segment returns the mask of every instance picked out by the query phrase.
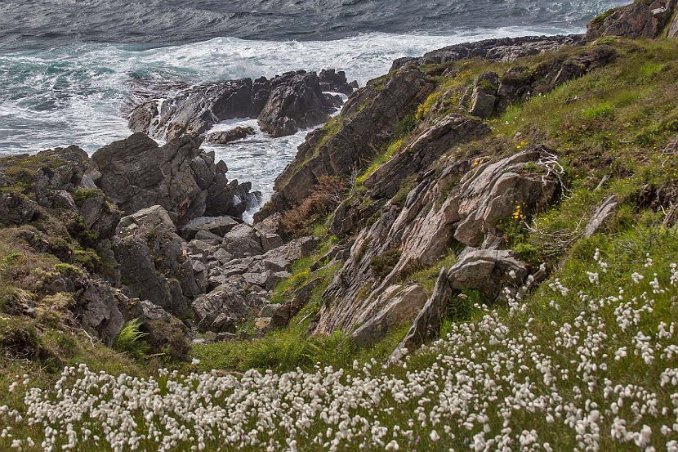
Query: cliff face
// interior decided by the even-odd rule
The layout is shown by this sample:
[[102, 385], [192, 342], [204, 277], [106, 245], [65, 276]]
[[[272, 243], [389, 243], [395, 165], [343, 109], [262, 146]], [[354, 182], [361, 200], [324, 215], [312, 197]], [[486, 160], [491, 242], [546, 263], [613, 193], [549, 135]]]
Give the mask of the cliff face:
[[[102, 148], [90, 158], [75, 146], [0, 160], [0, 301], [0, 308], [8, 315], [47, 329], [79, 329], [111, 345], [127, 322], [138, 321], [152, 350], [187, 358], [189, 338], [212, 342], [263, 337], [273, 329], [284, 329], [298, 341], [312, 341], [339, 332], [364, 348], [395, 336], [402, 342], [393, 359], [438, 336], [442, 323], [467, 319], [473, 304], [491, 306], [528, 296], [574, 253], [609, 233], [627, 232], [637, 224], [675, 231], [678, 197], [676, 178], [678, 50], [675, 39], [639, 40], [609, 36], [591, 41], [571, 36], [492, 40], [443, 48], [418, 58], [395, 61], [391, 72], [352, 94], [339, 115], [308, 136], [293, 162], [277, 179], [272, 201], [261, 210], [254, 225], [245, 225], [239, 217], [256, 198], [249, 184], [226, 180], [227, 165], [200, 149], [201, 137], [184, 133], [162, 146], [140, 133]], [[606, 35], [672, 27], [669, 2], [661, 21], [641, 2], [598, 19], [590, 28]], [[276, 105], [265, 116], [285, 129], [287, 99], [314, 97], [316, 90], [292, 81], [313, 76], [294, 72], [291, 83], [272, 84], [266, 98]], [[203, 105], [198, 88], [190, 90], [190, 102], [177, 98], [166, 126], [183, 118], [201, 130], [204, 116], [189, 105]], [[203, 93], [210, 109], [251, 108], [251, 94], [240, 104], [213, 86]], [[323, 86], [346, 85], [344, 76], [325, 72]], [[301, 108], [310, 117], [317, 117], [312, 101]], [[220, 89], [230, 90], [234, 83], [226, 81]]]
[[[625, 176], [606, 174], [605, 166], [625, 166], [635, 159], [656, 154], [634, 138], [631, 146], [614, 139], [612, 118], [635, 118], [642, 102], [635, 91], [650, 63], [632, 56], [643, 50], [631, 41], [586, 42], [577, 36], [488, 41], [449, 47], [418, 58], [395, 61], [390, 75], [372, 82], [352, 96], [339, 117], [323, 129], [310, 135], [293, 163], [277, 181], [273, 201], [260, 215], [280, 212], [283, 218], [305, 216], [309, 211], [300, 207], [319, 190], [317, 183], [324, 174], [343, 178], [348, 189], [324, 223], [337, 244], [319, 261], [335, 270], [322, 295], [324, 303], [310, 325], [310, 332], [324, 335], [339, 330], [349, 333], [359, 345], [373, 345], [404, 324], [415, 323], [402, 349], [430, 340], [445, 318], [443, 314], [470, 290], [490, 305], [530, 291], [540, 284], [577, 239], [605, 230], [620, 209], [619, 195], [608, 189], [609, 179]], [[632, 5], [591, 25], [590, 37], [613, 34], [656, 37], [668, 23], [674, 4], [666, 1], [647, 16], [647, 4]], [[583, 179], [608, 197], [570, 221], [566, 240], [553, 230], [550, 240], [535, 227], [537, 220], [557, 212]], [[668, 52], [657, 57], [662, 72], [652, 77], [668, 81], [675, 70], [675, 42], [669, 41], [659, 46]], [[659, 150], [669, 146], [677, 132], [673, 119], [662, 119], [670, 123], [652, 138]], [[619, 101], [614, 93], [593, 88], [605, 83], [620, 83], [630, 103]], [[675, 224], [675, 199], [664, 198], [668, 226]], [[658, 183], [674, 194], [675, 180]], [[660, 89], [676, 92], [675, 80]], [[304, 302], [289, 291], [294, 306]], [[636, 181], [635, 194], [647, 183]], [[609, 136], [610, 142], [599, 143], [598, 136]], [[318, 227], [318, 214], [307, 218]], [[662, 111], [676, 109], [660, 102]], [[625, 81], [615, 80], [621, 70]], [[317, 292], [317, 279], [309, 279]]]

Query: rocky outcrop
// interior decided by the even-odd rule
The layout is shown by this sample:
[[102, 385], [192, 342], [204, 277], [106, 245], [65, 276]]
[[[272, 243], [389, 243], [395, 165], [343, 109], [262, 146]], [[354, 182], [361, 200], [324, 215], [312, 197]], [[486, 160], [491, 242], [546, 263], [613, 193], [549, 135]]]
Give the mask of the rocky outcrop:
[[313, 72], [298, 71], [287, 73], [269, 80], [265, 76], [255, 80], [247, 79], [213, 82], [179, 89], [176, 93], [163, 94], [155, 92], [149, 93], [147, 97], [162, 97], [168, 99], [159, 104], [154, 100], [141, 98], [129, 114], [129, 126], [131, 130], [170, 141], [184, 134], [200, 135], [206, 132], [221, 121], [238, 118], [259, 118], [263, 129], [277, 136], [296, 133], [298, 129], [314, 126], [327, 119], [327, 114], [337, 106], [332, 96], [324, 95], [322, 91], [340, 92], [348, 95], [352, 93], [355, 85], [347, 83], [345, 73], [332, 70], [324, 70], [318, 75]]
[[[451, 160], [436, 172], [429, 170], [407, 195], [403, 205], [388, 202], [380, 209], [377, 219], [357, 232], [348, 258], [324, 294], [329, 301], [321, 311], [315, 332], [328, 333], [337, 329], [353, 331], [366, 319], [375, 317], [385, 306], [379, 296], [392, 285], [418, 268], [426, 268], [445, 256], [452, 244], [456, 242], [472, 247], [491, 246], [501, 242], [501, 221], [511, 219], [518, 206], [526, 216], [547, 208], [558, 192], [560, 168], [553, 154], [545, 147], [538, 147], [492, 162], [488, 162], [474, 167], [467, 161]], [[393, 176], [386, 171], [381, 177], [386, 179]], [[488, 296], [497, 296], [488, 287]]]
[[240, 126], [233, 129], [227, 131], [213, 132], [206, 136], [206, 141], [210, 143], [223, 145], [235, 141], [245, 138], [249, 136], [255, 135], [255, 130], [251, 127], [244, 127]]
[[409, 115], [413, 114], [417, 107], [435, 87], [419, 69], [407, 67], [397, 72], [381, 86], [373, 82], [353, 95], [343, 108], [341, 116], [342, 121], [337, 130], [319, 130], [310, 134], [305, 143], [301, 145], [295, 159], [276, 180], [274, 195], [271, 202], [258, 217], [258, 219], [277, 211], [283, 211], [302, 202], [312, 191], [319, 179], [326, 175], [347, 176], [356, 168], [363, 166], [390, 142], [396, 132], [399, 123]]
[[263, 131], [275, 137], [291, 135], [298, 131], [321, 123], [327, 120], [330, 112], [334, 110], [335, 106], [321, 90], [319, 78], [315, 73], [308, 73], [301, 71], [287, 73], [271, 81], [271, 92], [268, 100], [258, 117], [258, 123]]
[[26, 224], [32, 221], [36, 215], [38, 204], [29, 198], [19, 193], [5, 193], [0, 195], [0, 224], [5, 226]]
[[400, 285], [395, 285], [386, 289], [374, 303], [384, 307], [374, 316], [360, 320], [361, 326], [353, 332], [352, 338], [358, 346], [369, 346], [384, 338], [391, 331], [397, 327], [411, 322], [423, 307], [427, 300], [427, 295], [421, 286], [415, 284], [404, 288]]
[[[268, 303], [268, 296], [278, 283], [290, 277], [289, 270], [293, 261], [309, 255], [317, 245], [317, 239], [310, 237], [294, 240], [284, 245], [281, 239], [273, 241], [273, 234], [269, 231], [242, 228], [242, 232], [225, 236], [225, 246], [215, 247], [219, 250], [225, 250], [227, 256], [221, 257], [219, 253], [211, 250], [203, 255], [202, 260], [210, 270], [209, 282], [211, 291], [195, 300], [192, 305], [198, 327], [203, 331], [224, 332], [224, 328], [230, 325], [259, 317], [260, 310]], [[247, 254], [247, 257], [235, 257], [240, 254]], [[230, 252], [235, 251], [236, 255]]]
[[215, 164], [214, 153], [206, 153], [200, 149], [201, 139], [185, 135], [161, 147], [144, 134], [137, 133], [124, 140], [115, 142], [96, 151], [92, 157], [102, 174], [96, 183], [127, 215], [154, 205], [161, 205], [169, 212], [174, 221], [181, 225], [193, 219], [204, 215], [215, 216], [225, 215], [240, 216], [246, 209], [249, 202], [254, 202], [255, 194], [250, 193], [251, 183], [240, 184], [236, 181], [228, 182], [225, 175], [227, 168], [223, 160]]
[[571, 36], [532, 36], [516, 38], [508, 38], [492, 39], [469, 43], [464, 43], [446, 47], [427, 53], [421, 57], [415, 58], [407, 57], [396, 60], [393, 64], [392, 70], [401, 68], [410, 62], [420, 66], [424, 65], [445, 64], [464, 59], [477, 58], [487, 60], [509, 62], [521, 57], [543, 53], [556, 51], [566, 46], [578, 45], [584, 40], [578, 35]]
[[502, 113], [512, 103], [525, 101], [531, 96], [544, 94], [569, 81], [583, 76], [592, 71], [605, 66], [615, 61], [617, 53], [611, 46], [599, 45], [568, 57], [558, 57], [546, 60], [531, 69], [524, 66], [515, 66], [511, 68], [501, 77], [493, 72], [485, 72], [478, 77], [470, 90], [470, 94], [462, 99], [462, 105], [473, 115], [483, 118], [488, 118], [494, 114]]
[[417, 315], [412, 326], [403, 340], [392, 353], [389, 362], [397, 362], [409, 352], [415, 350], [421, 346], [429, 343], [438, 338], [444, 320], [447, 314], [448, 305], [453, 295], [453, 290], [451, 286], [445, 269], [443, 267], [440, 272], [431, 296]]
[[160, 206], [153, 206], [121, 219], [113, 243], [113, 248], [117, 262], [120, 264], [121, 278], [126, 290], [130, 296], [148, 300], [168, 311], [179, 316], [186, 314], [189, 301], [205, 291], [206, 287], [195, 274], [192, 263], [184, 253], [182, 247], [183, 241], [175, 232], [175, 227], [166, 210]]
[[673, 17], [676, 10], [676, 0], [655, 0], [649, 1], [637, 0], [630, 5], [610, 10], [589, 23], [586, 35], [587, 39], [594, 39], [604, 36], [623, 36], [633, 38], [656, 38], [660, 35], [669, 24], [668, 32], [670, 37], [676, 23], [668, 24]]

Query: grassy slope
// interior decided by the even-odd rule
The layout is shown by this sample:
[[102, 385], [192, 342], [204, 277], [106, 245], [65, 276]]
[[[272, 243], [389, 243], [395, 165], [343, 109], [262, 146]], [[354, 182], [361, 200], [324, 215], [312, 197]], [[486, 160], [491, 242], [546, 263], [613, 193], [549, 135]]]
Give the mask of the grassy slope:
[[[647, 252], [653, 253], [656, 262], [653, 268], [662, 280], [668, 279], [668, 263], [678, 261], [676, 231], [659, 227], [664, 214], [636, 205], [637, 195], [644, 185], [665, 186], [675, 185], [678, 178], [676, 157], [661, 152], [678, 130], [678, 46], [675, 40], [643, 41], [607, 40], [622, 52], [617, 63], [560, 87], [553, 92], [512, 107], [502, 116], [491, 121], [493, 138], [452, 151], [469, 155], [479, 155], [488, 148], [506, 153], [533, 144], [545, 143], [554, 148], [566, 166], [570, 191], [559, 205], [533, 219], [533, 230], [519, 227], [510, 230], [514, 248], [535, 261], [546, 259], [554, 270], [551, 280], [558, 278], [573, 290], [591, 287], [585, 272], [594, 268], [593, 249], [599, 248], [612, 267], [601, 280], [600, 294], [610, 294], [622, 285], [630, 295], [636, 290], [627, 277], [641, 266]], [[357, 350], [341, 333], [322, 339], [306, 339], [307, 320], [321, 305], [322, 285], [309, 304], [289, 328], [253, 342], [222, 343], [195, 347], [194, 355], [201, 360], [199, 368], [244, 370], [251, 367], [285, 370], [297, 367], [310, 368], [317, 362], [346, 367], [355, 358], [367, 363], [372, 357], [385, 358], [406, 330], [397, 331], [375, 350]], [[23, 322], [43, 332], [43, 341], [65, 364], [84, 362], [94, 369], [143, 375], [153, 372], [153, 365], [133, 361], [104, 347], [90, 344], [84, 336], [51, 328], [48, 321], [40, 318]], [[526, 301], [525, 315], [510, 319], [513, 334], [521, 334], [527, 319], [531, 317], [545, 347], [552, 338], [554, 327], [585, 313], [589, 307], [569, 297], [555, 298], [561, 309], [553, 310], [550, 303], [555, 297], [544, 285]], [[5, 390], [20, 375], [28, 373], [37, 386], [49, 386], [55, 377], [44, 364], [0, 358], [0, 405], [18, 406], [18, 396]], [[589, 239], [579, 239], [577, 225], [584, 223], [596, 205], [610, 193], [616, 193], [623, 202], [614, 220], [602, 232]], [[462, 74], [455, 80], [440, 79], [440, 89], [421, 107], [418, 117], [422, 120], [433, 102], [448, 94], [456, 102], [451, 90], [458, 84], [466, 84], [479, 72], [491, 67], [501, 73], [507, 65], [473, 62], [459, 63]], [[658, 307], [646, 321], [648, 331], [655, 329], [659, 321], [676, 320], [674, 293], [659, 296]], [[622, 366], [611, 367], [614, 377], [628, 382], [655, 380], [656, 375], [640, 375], [634, 372], [639, 357], [633, 357]], [[430, 290], [438, 267], [452, 263], [455, 257], [451, 254], [443, 261], [412, 276]], [[0, 260], [11, 267], [16, 251], [9, 236], [0, 236]], [[309, 269], [314, 259], [308, 259], [295, 265], [295, 280], [287, 286], [299, 285], [313, 277]], [[524, 418], [524, 424], [545, 429], [554, 441], [567, 440], [560, 431], [550, 431], [540, 415]], [[412, 359], [409, 368], [424, 369], [434, 358], [425, 352]], [[1, 315], [0, 332], [21, 324], [15, 317]], [[473, 308], [461, 306], [458, 320], [476, 319]], [[0, 285], [5, 292], [13, 283], [0, 271]], [[570, 245], [554, 252], [552, 244], [563, 239]], [[593, 190], [605, 175], [610, 180], [598, 191]], [[31, 262], [30, 266], [54, 266], [52, 262]], [[319, 275], [329, 283], [332, 268]], [[277, 295], [281, 300], [289, 287], [281, 286]], [[379, 161], [384, 162], [395, 149], [394, 145]], [[531, 57], [523, 62], [533, 65], [540, 57]], [[448, 331], [454, 327], [451, 319], [444, 329]], [[615, 343], [605, 345], [612, 351]]]

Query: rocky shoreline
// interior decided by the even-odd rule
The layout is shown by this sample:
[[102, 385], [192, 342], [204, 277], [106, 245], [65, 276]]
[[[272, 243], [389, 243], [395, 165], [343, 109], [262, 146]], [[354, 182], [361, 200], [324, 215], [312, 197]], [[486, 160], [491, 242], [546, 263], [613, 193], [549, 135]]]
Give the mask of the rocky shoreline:
[[[191, 340], [231, 340], [244, 324], [254, 324], [255, 336], [287, 325], [320, 286], [326, 302], [312, 320], [310, 335], [346, 331], [359, 346], [374, 345], [400, 325], [413, 325], [394, 358], [437, 337], [449, 297], [476, 289], [489, 303], [502, 303], [544, 281], [549, 270], [522, 260], [510, 250], [502, 227], [507, 218], [537, 215], [553, 205], [564, 190], [563, 168], [556, 151], [539, 142], [518, 151], [487, 141], [493, 132], [486, 119], [502, 114], [509, 106], [546, 93], [614, 63], [619, 53], [605, 42], [589, 45], [598, 36], [624, 34], [655, 37], [665, 28], [675, 36], [676, 23], [668, 24], [676, 2], [658, 0], [648, 6], [637, 4], [593, 22], [587, 35], [492, 40], [443, 48], [419, 58], [397, 60], [389, 74], [358, 89], [341, 71], [291, 72], [272, 79], [225, 81], [180, 89], [173, 97], [158, 102], [166, 93], [157, 89], [130, 112], [129, 123], [134, 135], [100, 149], [91, 156], [74, 147], [0, 159], [0, 221], [23, 247], [59, 260], [60, 270], [37, 277], [27, 274], [16, 275], [21, 289], [12, 292], [4, 308], [30, 317], [43, 299], [65, 293], [71, 298], [69, 322], [110, 345], [125, 323], [138, 318], [155, 353], [167, 350], [184, 359]], [[284, 136], [325, 122], [342, 101], [328, 91], [349, 95], [338, 117], [308, 135], [297, 156], [276, 181], [274, 199], [257, 214], [254, 226], [243, 223], [242, 214], [260, 200], [250, 183], [227, 180], [227, 163], [200, 149], [204, 138], [222, 144], [252, 133], [246, 129], [207, 135], [216, 123], [233, 118], [257, 118], [261, 129], [272, 136]], [[273, 304], [270, 297], [281, 282], [291, 280], [293, 263], [316, 253], [322, 239], [307, 227], [325, 216], [335, 241], [314, 265], [313, 272], [336, 268], [326, 288], [315, 277], [290, 289], [286, 303]], [[455, 263], [442, 270], [432, 294], [419, 284], [404, 281], [410, 275], [445, 258], [455, 248]], [[480, 71], [471, 80], [456, 80], [457, 62], [470, 59], [503, 63], [504, 72]], [[608, 200], [588, 222], [591, 235], [615, 213], [615, 200]], [[487, 143], [498, 148], [492, 156], [479, 155], [463, 147], [475, 143]], [[441, 76], [452, 81], [446, 92], [436, 96]], [[368, 166], [386, 150], [387, 158], [374, 169]], [[529, 67], [519, 62], [532, 55], [541, 58]], [[162, 147], [147, 135], [168, 141]], [[644, 27], [635, 22], [647, 15]]]

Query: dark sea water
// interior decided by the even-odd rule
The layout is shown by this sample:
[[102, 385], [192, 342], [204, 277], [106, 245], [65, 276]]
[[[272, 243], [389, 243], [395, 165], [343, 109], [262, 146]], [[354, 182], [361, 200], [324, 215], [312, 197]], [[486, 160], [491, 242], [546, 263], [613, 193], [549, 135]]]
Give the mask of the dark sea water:
[[[52, 147], [75, 144], [89, 151], [130, 134], [121, 111], [135, 80], [184, 81], [191, 83], [222, 79], [268, 76], [294, 69], [319, 70], [330, 66], [342, 70], [361, 83], [386, 72], [395, 58], [416, 55], [451, 44], [494, 37], [578, 33], [594, 15], [626, 0], [581, 0], [559, 1], [535, 0], [213, 0], [0, 0], [0, 155], [36, 151]], [[214, 149], [228, 163], [231, 176], [252, 181], [256, 187], [270, 194], [272, 181], [293, 156], [305, 135], [303, 131], [295, 136], [274, 140], [260, 134], [233, 146]]]

